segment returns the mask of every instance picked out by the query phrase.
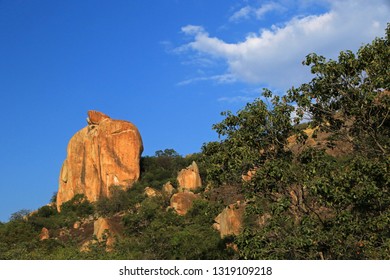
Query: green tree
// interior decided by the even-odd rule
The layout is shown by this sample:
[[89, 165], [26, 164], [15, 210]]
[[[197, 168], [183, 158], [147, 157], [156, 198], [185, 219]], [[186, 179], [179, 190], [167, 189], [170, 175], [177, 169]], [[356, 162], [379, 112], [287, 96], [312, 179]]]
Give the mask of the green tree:
[[369, 155], [386, 157], [389, 153], [390, 145], [390, 123], [389, 119], [390, 109], [390, 68], [389, 64], [390, 58], [390, 24], [387, 25], [385, 38], [377, 38], [370, 44], [362, 46], [355, 55], [352, 51], [341, 51], [337, 60], [328, 60], [324, 57], [313, 53], [308, 55], [303, 63], [311, 67], [311, 71], [315, 76], [310, 83], [306, 83], [297, 88], [292, 88], [289, 93], [289, 101], [297, 103], [300, 118], [304, 112], [310, 115], [314, 126], [318, 126], [324, 131], [331, 133], [330, 142], [336, 140], [348, 141], [355, 147], [355, 151]]
[[26, 209], [22, 209], [16, 212], [11, 214], [10, 219], [10, 221], [18, 220], [22, 220], [28, 216], [31, 212], [31, 210]]
[[162, 187], [166, 182], [171, 181], [171, 183], [175, 184], [176, 179], [178, 171], [188, 166], [193, 160], [197, 159], [198, 155], [196, 154], [190, 156], [184, 157], [178, 154], [175, 150], [171, 149], [165, 149], [164, 151], [160, 150], [155, 152], [155, 156], [147, 156], [141, 158], [141, 175], [140, 182], [144, 187], [149, 186], [153, 187], [158, 189]]
[[[341, 51], [337, 61], [329, 60], [316, 54], [309, 54], [303, 64], [310, 66], [314, 77], [310, 82], [289, 90], [284, 97], [274, 96], [268, 89], [263, 92], [264, 97], [272, 99], [271, 105], [258, 98], [236, 114], [224, 112], [225, 119], [213, 127], [222, 139], [203, 146], [205, 164], [210, 182], [216, 187], [225, 183], [234, 183], [244, 189], [249, 199], [246, 211], [245, 226], [242, 234], [235, 238], [242, 259], [268, 259], [388, 259], [390, 250], [390, 229], [386, 226], [390, 221], [389, 171], [390, 167], [390, 67], [390, 23], [383, 38], [377, 38], [370, 44], [361, 47], [356, 54], [350, 51]], [[331, 157], [320, 147], [307, 148], [293, 154], [288, 147], [288, 137], [295, 133], [303, 148], [306, 136], [299, 125], [305, 115], [310, 115], [309, 127], [316, 128], [327, 136], [328, 148], [342, 141], [350, 143], [354, 150], [347, 157]], [[249, 171], [253, 171], [251, 181], [245, 182], [240, 178]]]
[[203, 146], [203, 154], [206, 161], [207, 175], [207, 179], [212, 183], [218, 184], [225, 183], [239, 183], [242, 175], [261, 166], [268, 160], [278, 158], [287, 158], [291, 155], [285, 148], [288, 136], [290, 136], [293, 130], [293, 126], [291, 122], [290, 116], [294, 109], [292, 105], [287, 103], [287, 99], [275, 96], [268, 90], [264, 90], [263, 95], [266, 98], [272, 98], [271, 103], [268, 107], [266, 102], [260, 99], [256, 99], [253, 103], [248, 103], [245, 108], [239, 111], [236, 115], [229, 111], [221, 113], [225, 118], [223, 121], [213, 126], [221, 139], [221, 142], [212, 142]]

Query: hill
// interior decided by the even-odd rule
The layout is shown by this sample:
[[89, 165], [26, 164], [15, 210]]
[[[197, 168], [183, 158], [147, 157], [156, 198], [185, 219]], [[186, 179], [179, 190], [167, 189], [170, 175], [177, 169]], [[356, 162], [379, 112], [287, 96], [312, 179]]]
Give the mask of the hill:
[[[140, 179], [127, 187], [111, 185], [107, 194], [91, 202], [82, 191], [62, 204], [58, 213], [55, 199], [49, 204], [28, 215], [23, 211], [14, 214], [10, 222], [0, 225], [0, 259], [290, 259], [389, 259], [390, 253], [390, 90], [390, 23], [385, 38], [377, 38], [370, 44], [362, 46], [356, 54], [349, 51], [341, 52], [337, 60], [329, 60], [316, 54], [309, 54], [303, 63], [310, 67], [314, 77], [309, 83], [291, 89], [283, 96], [275, 95], [266, 88], [262, 96], [236, 113], [223, 112], [224, 120], [212, 127], [220, 137], [220, 141], [205, 143], [200, 154], [182, 157], [173, 150], [158, 151], [154, 157], [145, 157], [140, 159]], [[197, 182], [189, 189], [178, 176], [187, 173]]]

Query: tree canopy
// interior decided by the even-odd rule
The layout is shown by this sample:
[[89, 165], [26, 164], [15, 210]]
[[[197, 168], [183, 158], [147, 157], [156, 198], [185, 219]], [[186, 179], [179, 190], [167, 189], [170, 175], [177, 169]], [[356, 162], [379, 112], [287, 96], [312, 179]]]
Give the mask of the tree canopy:
[[[383, 38], [377, 38], [370, 44], [362, 46], [356, 54], [350, 51], [342, 51], [336, 61], [313, 53], [307, 56], [302, 64], [309, 66], [314, 77], [310, 82], [288, 90], [284, 96], [274, 95], [269, 89], [264, 89], [263, 96], [248, 104], [236, 114], [224, 112], [225, 119], [213, 127], [220, 137], [220, 141], [205, 144], [203, 150], [208, 179], [215, 187], [233, 183], [242, 187], [249, 199], [246, 211], [246, 225], [243, 233], [236, 238], [241, 258], [313, 259], [324, 258], [329, 259], [388, 258], [390, 251], [390, 230], [387, 226], [390, 222], [390, 158], [389, 154], [390, 144], [390, 23]], [[308, 137], [300, 124], [307, 118], [305, 126], [315, 132], [311, 137], [314, 142], [318, 134], [325, 138], [325, 145], [305, 145]], [[336, 155], [326, 152], [339, 143], [348, 143], [353, 148], [349, 153]], [[304, 149], [298, 152], [289, 149], [289, 142], [293, 134]], [[249, 180], [241, 180], [249, 174]], [[267, 217], [272, 217], [261, 223]]]

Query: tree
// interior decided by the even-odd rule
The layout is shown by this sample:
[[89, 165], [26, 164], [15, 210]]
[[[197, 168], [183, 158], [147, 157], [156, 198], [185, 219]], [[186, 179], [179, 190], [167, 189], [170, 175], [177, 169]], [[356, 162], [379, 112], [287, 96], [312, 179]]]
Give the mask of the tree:
[[162, 187], [166, 182], [170, 181], [174, 184], [175, 183], [178, 171], [179, 171], [189, 165], [197, 156], [196, 154], [191, 156], [183, 157], [176, 152], [175, 150], [171, 149], [165, 149], [164, 151], [160, 150], [155, 152], [155, 156], [147, 156], [141, 158], [141, 176], [140, 183], [145, 186], [150, 186], [158, 189]]
[[160, 150], [156, 151], [155, 154], [156, 157], [179, 157], [180, 155], [173, 149], [165, 149], [164, 151]]
[[[233, 182], [244, 189], [248, 197], [244, 230], [235, 240], [242, 258], [247, 259], [388, 259], [390, 250], [390, 229], [386, 225], [390, 223], [390, 159], [389, 155], [390, 143], [390, 23], [383, 38], [376, 38], [372, 43], [361, 47], [356, 54], [350, 51], [341, 51], [337, 62], [315, 54], [309, 54], [303, 63], [310, 67], [315, 78], [297, 88], [292, 88], [282, 97], [274, 96], [268, 89], [263, 92], [263, 96], [272, 100], [269, 106], [262, 99], [257, 99], [235, 114], [224, 112], [225, 119], [213, 127], [220, 136], [220, 141], [207, 144], [203, 147], [209, 180], [217, 187], [222, 184]], [[326, 136], [329, 148], [341, 141], [349, 142], [354, 150], [347, 156], [339, 157], [328, 155], [322, 147], [313, 146], [293, 153], [288, 148], [288, 137], [296, 133], [303, 147], [306, 136], [298, 125], [308, 113], [310, 117], [309, 127]], [[245, 182], [240, 178], [251, 171], [251, 179]]]
[[390, 68], [389, 64], [390, 58], [390, 22], [387, 26], [385, 38], [376, 38], [372, 43], [361, 47], [356, 55], [350, 51], [341, 51], [337, 61], [327, 60], [323, 57], [313, 53], [308, 55], [303, 63], [311, 67], [311, 71], [315, 76], [310, 83], [306, 83], [297, 88], [292, 88], [289, 93], [289, 101], [297, 103], [299, 110], [299, 116], [302, 117], [304, 112], [310, 115], [314, 126], [318, 126], [322, 130], [332, 133], [330, 141], [338, 139], [352, 143], [357, 151], [369, 155], [385, 157], [390, 153]]
[[23, 209], [20, 210], [16, 212], [11, 214], [10, 219], [10, 221], [21, 220], [22, 220], [26, 217], [31, 213], [31, 210]]
[[204, 145], [202, 149], [205, 160], [206, 160], [208, 181], [217, 185], [223, 183], [240, 183], [242, 175], [247, 174], [248, 171], [256, 169], [263, 165], [267, 161], [271, 159], [289, 157], [290, 152], [285, 149], [286, 142], [293, 130], [293, 126], [291, 122], [290, 116], [294, 109], [292, 105], [288, 104], [286, 98], [281, 98], [277, 96], [273, 96], [269, 90], [264, 90], [263, 96], [267, 98], [272, 98], [270, 106], [267, 106], [266, 102], [260, 99], [256, 99], [253, 103], [249, 103], [235, 115], [229, 111], [221, 113], [225, 118], [223, 121], [213, 126], [221, 139], [221, 142], [212, 142]]

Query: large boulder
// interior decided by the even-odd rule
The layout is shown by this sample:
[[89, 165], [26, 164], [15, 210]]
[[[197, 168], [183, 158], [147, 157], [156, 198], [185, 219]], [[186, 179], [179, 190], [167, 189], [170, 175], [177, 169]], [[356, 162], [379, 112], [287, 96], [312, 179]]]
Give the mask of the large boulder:
[[185, 191], [187, 192], [182, 192], [174, 194], [171, 198], [170, 201], [170, 207], [174, 209], [175, 210], [177, 214], [182, 215], [182, 216], [187, 214], [188, 210], [192, 208], [194, 200], [199, 199], [199, 195], [193, 193], [189, 191]]
[[194, 190], [201, 186], [202, 186], [201, 178], [199, 173], [199, 169], [195, 161], [193, 161], [191, 165], [186, 168], [181, 170], [178, 175], [177, 180], [179, 185], [178, 189], [181, 190]]
[[142, 140], [138, 130], [131, 122], [119, 120], [114, 120], [102, 113], [95, 111], [88, 111], [87, 126], [76, 133], [70, 140], [67, 149], [67, 157], [64, 162], [59, 177], [59, 188], [57, 196], [57, 206], [58, 212], [63, 203], [71, 199], [77, 194], [84, 194], [89, 201], [93, 202], [102, 197], [110, 197], [110, 187], [114, 185], [120, 186], [124, 189], [130, 187], [133, 183], [137, 181], [140, 175], [140, 159], [143, 148]]
[[214, 228], [219, 231], [222, 238], [229, 235], [237, 235], [241, 233], [242, 229], [244, 212], [245, 210], [245, 203], [240, 203], [242, 202], [238, 201], [237, 202], [228, 206], [215, 218], [215, 222], [213, 225]]

